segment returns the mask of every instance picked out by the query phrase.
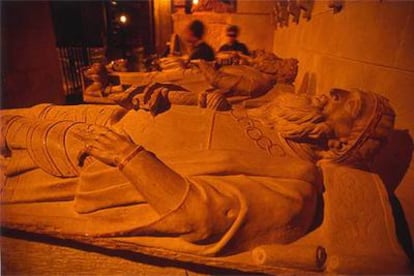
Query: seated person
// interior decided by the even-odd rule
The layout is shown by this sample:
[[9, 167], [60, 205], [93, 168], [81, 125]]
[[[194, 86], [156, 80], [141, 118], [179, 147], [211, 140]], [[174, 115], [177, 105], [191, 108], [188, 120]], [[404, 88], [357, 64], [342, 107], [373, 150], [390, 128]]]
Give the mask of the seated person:
[[227, 27], [226, 31], [226, 35], [228, 38], [228, 42], [219, 48], [219, 52], [226, 52], [233, 51], [238, 52], [244, 55], [249, 55], [249, 53], [248, 49], [244, 43], [240, 43], [237, 39], [237, 38], [239, 34], [239, 27], [235, 25], [231, 25]]
[[204, 23], [198, 20], [194, 20], [188, 26], [184, 35], [184, 38], [187, 43], [189, 43], [192, 50], [189, 56], [189, 60], [193, 60], [198, 59], [209, 61], [214, 61], [215, 57], [214, 50], [207, 43], [203, 41], [203, 37], [205, 32], [205, 27]]

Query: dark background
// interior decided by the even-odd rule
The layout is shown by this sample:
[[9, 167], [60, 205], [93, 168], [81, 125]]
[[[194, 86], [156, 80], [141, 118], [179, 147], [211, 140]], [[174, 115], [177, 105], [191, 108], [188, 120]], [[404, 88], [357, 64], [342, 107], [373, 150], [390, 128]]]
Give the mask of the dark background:
[[[140, 0], [138, 1], [1, 1], [1, 71], [2, 77], [1, 108], [27, 107], [42, 102], [48, 102], [60, 104], [67, 103], [77, 103], [81, 93], [81, 82], [80, 73], [82, 68], [94, 62], [93, 52], [96, 52], [110, 60], [122, 58], [133, 59], [137, 63], [137, 52], [144, 56], [154, 53], [154, 37], [153, 4], [152, 0]], [[128, 20], [126, 24], [121, 24], [118, 19], [121, 14], [127, 16]]]

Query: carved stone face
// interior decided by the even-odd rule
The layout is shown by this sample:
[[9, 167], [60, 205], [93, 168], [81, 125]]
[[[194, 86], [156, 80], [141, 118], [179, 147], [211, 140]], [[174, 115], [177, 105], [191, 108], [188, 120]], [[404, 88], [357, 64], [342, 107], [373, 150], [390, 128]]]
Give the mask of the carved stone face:
[[338, 89], [332, 89], [329, 94], [313, 97], [305, 95], [290, 93], [281, 93], [271, 102], [257, 109], [250, 112], [250, 114], [265, 125], [278, 131], [281, 136], [291, 142], [298, 142], [305, 146], [307, 140], [312, 142], [312, 149], [319, 158], [329, 159], [345, 164], [360, 164], [371, 159], [386, 140], [389, 133], [393, 129], [395, 114], [387, 99], [377, 94], [356, 89], [349, 91]]
[[351, 133], [354, 122], [357, 118], [361, 108], [361, 99], [359, 94], [354, 92], [347, 91], [339, 89], [332, 89], [328, 96], [320, 96], [313, 99], [314, 104], [321, 105], [319, 106], [323, 107], [322, 112], [326, 119], [326, 123], [331, 127], [334, 132], [335, 137], [339, 138], [343, 138], [348, 137]]
[[95, 82], [100, 82], [105, 83], [107, 80], [108, 74], [106, 69], [104, 65], [99, 63], [95, 63], [91, 65], [91, 67], [87, 70], [84, 72], [85, 76]]
[[386, 143], [389, 133], [393, 130], [395, 117], [395, 113], [388, 100], [380, 95], [371, 92], [354, 89], [350, 91], [339, 89], [332, 89], [327, 98], [318, 97], [313, 100], [321, 109], [325, 123], [331, 131], [329, 138], [328, 145], [330, 150], [322, 154], [323, 158], [329, 159], [339, 163], [359, 166], [373, 159], [375, 155], [383, 144]]

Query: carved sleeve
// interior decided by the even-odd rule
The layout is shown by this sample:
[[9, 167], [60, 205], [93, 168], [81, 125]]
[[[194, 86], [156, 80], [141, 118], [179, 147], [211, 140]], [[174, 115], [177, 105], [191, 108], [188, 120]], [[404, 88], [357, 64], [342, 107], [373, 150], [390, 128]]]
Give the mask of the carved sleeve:
[[188, 177], [181, 176], [167, 166], [153, 154], [149, 152], [141, 152], [135, 157], [123, 168], [122, 172], [144, 197], [149, 204], [161, 215], [161, 220], [157, 227], [157, 231], [164, 233], [175, 233], [190, 241], [198, 242], [203, 240], [219, 238], [228, 230], [236, 219], [240, 212], [240, 198], [228, 189], [220, 191], [213, 185], [200, 179], [196, 180]]
[[157, 210], [162, 210], [160, 219], [148, 227], [144, 233], [149, 234], [180, 236], [193, 244], [210, 246], [201, 254], [213, 254], [219, 251], [228, 244], [232, 243], [234, 248], [238, 247], [249, 248], [260, 244], [265, 240], [284, 243], [293, 241], [305, 233], [313, 221], [315, 209], [315, 191], [312, 184], [305, 181], [294, 179], [280, 179], [269, 177], [263, 177], [240, 175], [228, 175], [224, 176], [208, 175], [185, 177], [179, 175], [164, 164], [152, 154], [147, 152], [142, 152], [124, 168], [123, 173], [147, 199], [149, 204]]

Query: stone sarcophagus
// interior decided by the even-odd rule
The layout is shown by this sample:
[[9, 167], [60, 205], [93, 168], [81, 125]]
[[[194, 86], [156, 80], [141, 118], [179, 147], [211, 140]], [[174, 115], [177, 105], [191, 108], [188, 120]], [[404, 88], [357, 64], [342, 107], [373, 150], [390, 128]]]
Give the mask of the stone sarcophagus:
[[278, 273], [317, 272], [358, 273], [407, 273], [410, 263], [397, 241], [394, 222], [387, 194], [379, 177], [364, 168], [386, 141], [393, 128], [395, 114], [387, 100], [377, 94], [358, 90], [332, 89], [329, 94], [315, 97], [282, 92], [268, 102], [254, 107], [245, 102], [231, 105], [226, 95], [212, 92], [194, 101], [185, 99], [186, 105], [174, 105], [170, 100], [173, 96], [188, 92], [170, 91], [166, 85], [144, 91], [138, 101], [149, 106], [148, 111], [141, 110], [142, 105], [126, 104], [122, 107], [89, 105], [70, 107], [42, 105], [27, 109], [2, 111], [2, 159], [5, 178], [2, 185], [2, 225], [7, 228], [48, 235], [112, 249], [120, 249], [179, 261], [250, 272]]

